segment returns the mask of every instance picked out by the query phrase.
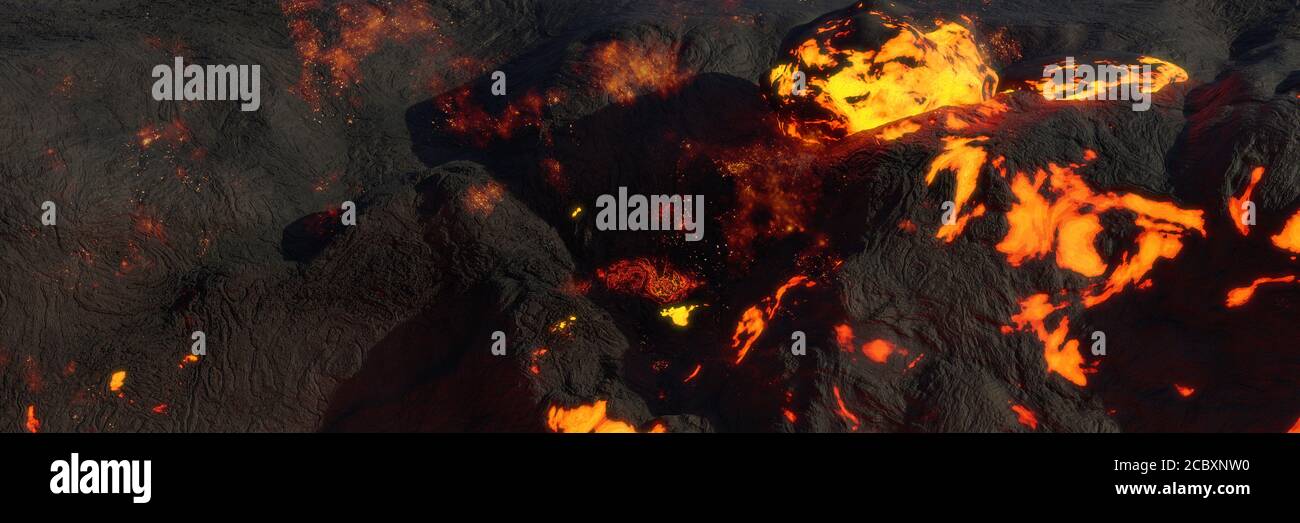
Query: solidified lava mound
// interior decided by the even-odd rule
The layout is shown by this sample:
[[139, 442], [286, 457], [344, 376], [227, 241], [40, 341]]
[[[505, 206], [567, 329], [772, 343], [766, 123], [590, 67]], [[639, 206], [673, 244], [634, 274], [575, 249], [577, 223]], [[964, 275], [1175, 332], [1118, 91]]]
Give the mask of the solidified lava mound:
[[[1286, 431], [1300, 420], [1300, 81], [1300, 11], [1293, 2], [927, 2], [607, 2], [540, 0], [328, 2], [288, 1], [174, 5], [147, 17], [134, 1], [14, 8], [0, 27], [1, 184], [0, 418], [11, 431], [778, 431]], [[249, 113], [228, 102], [155, 102], [148, 71], [178, 55], [193, 63], [262, 65], [262, 107]], [[1105, 64], [1153, 65], [1149, 110], [1135, 112], [1130, 101], [1049, 99], [1038, 87], [1044, 68], [1068, 58]], [[597, 200], [622, 188], [629, 194], [703, 196], [703, 240], [690, 242], [682, 231], [601, 230]], [[58, 204], [58, 224], [41, 224], [45, 201]], [[206, 335], [206, 355], [190, 354], [195, 330]], [[356, 205], [357, 225], [342, 225], [345, 200]], [[495, 70], [508, 78], [506, 95], [492, 95]]]

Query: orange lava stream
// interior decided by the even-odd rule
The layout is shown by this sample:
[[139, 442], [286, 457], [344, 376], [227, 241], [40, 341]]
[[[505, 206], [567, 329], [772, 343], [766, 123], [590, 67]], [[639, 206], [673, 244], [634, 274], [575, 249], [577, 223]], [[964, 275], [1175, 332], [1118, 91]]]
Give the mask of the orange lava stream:
[[1257, 167], [1252, 170], [1247, 186], [1240, 197], [1229, 197], [1228, 213], [1239, 232], [1244, 236], [1249, 234], [1249, 225], [1242, 219], [1244, 211], [1243, 206], [1245, 202], [1249, 202], [1257, 185], [1261, 180], [1265, 171], [1264, 167]]
[[1052, 313], [1065, 307], [1065, 304], [1052, 306], [1048, 294], [1042, 293], [1033, 295], [1021, 302], [1022, 311], [1011, 317], [1012, 322], [1021, 330], [1030, 329], [1044, 345], [1044, 356], [1048, 373], [1055, 372], [1078, 386], [1085, 386], [1087, 381], [1083, 358], [1079, 350], [1077, 340], [1065, 340], [1069, 331], [1069, 317], [1062, 317], [1056, 329], [1049, 331], [1046, 326], [1046, 318]]
[[833, 393], [837, 403], [840, 416], [845, 420], [850, 423], [853, 431], [858, 430], [860, 423], [858, 417], [849, 411], [842, 397], [838, 386], [833, 386]]
[[1271, 283], [1291, 283], [1296, 281], [1296, 276], [1290, 275], [1279, 277], [1262, 277], [1253, 281], [1249, 286], [1231, 289], [1228, 293], [1225, 303], [1227, 307], [1232, 308], [1243, 306], [1250, 301], [1259, 286]]
[[775, 315], [781, 306], [781, 301], [788, 290], [796, 286], [810, 287], [815, 286], [816, 282], [810, 281], [806, 276], [796, 275], [778, 288], [773, 297], [765, 298], [760, 305], [751, 306], [744, 312], [733, 336], [732, 348], [737, 350], [737, 357], [734, 363], [739, 364], [745, 357], [755, 342], [761, 335], [767, 324]]

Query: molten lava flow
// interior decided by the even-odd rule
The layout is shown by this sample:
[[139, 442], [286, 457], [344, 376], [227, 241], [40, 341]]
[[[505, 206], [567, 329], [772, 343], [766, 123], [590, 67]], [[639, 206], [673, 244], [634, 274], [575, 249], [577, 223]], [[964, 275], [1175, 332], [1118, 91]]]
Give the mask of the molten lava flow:
[[1288, 431], [1288, 433], [1300, 433], [1300, 418], [1297, 418], [1296, 422], [1295, 423]]
[[200, 360], [200, 356], [192, 354], [188, 354], [183, 357], [181, 361], [177, 367], [182, 369], [189, 365], [196, 363]]
[[762, 334], [767, 324], [775, 315], [780, 308], [782, 299], [788, 290], [796, 286], [811, 287], [817, 284], [802, 275], [796, 275], [780, 286], [772, 297], [765, 298], [759, 305], [751, 306], [744, 312], [733, 336], [732, 346], [737, 352], [736, 365], [742, 361], [754, 343]]
[[1261, 180], [1265, 171], [1264, 167], [1257, 167], [1252, 170], [1247, 186], [1240, 197], [1229, 197], [1228, 213], [1239, 232], [1244, 236], [1249, 234], [1249, 226], [1243, 218], [1244, 209], [1243, 208], [1246, 202], [1250, 202], [1254, 191], [1257, 185]]
[[472, 185], [464, 191], [464, 203], [467, 210], [480, 216], [487, 216], [491, 215], [497, 204], [503, 199], [504, 189], [500, 184], [492, 181], [483, 184]]
[[840, 416], [846, 421], [850, 423], [853, 431], [857, 431], [860, 423], [858, 417], [848, 410], [847, 406], [843, 400], [838, 386], [833, 386], [833, 393], [837, 403]]
[[1186, 398], [1192, 396], [1195, 392], [1195, 388], [1178, 384], [1174, 384], [1174, 387], [1177, 393], [1182, 397]]
[[596, 276], [609, 290], [633, 294], [637, 294], [663, 304], [679, 301], [687, 297], [691, 292], [702, 284], [692, 277], [672, 267], [667, 261], [644, 258], [636, 258], [628, 260], [620, 260], [603, 269], [596, 270]]
[[592, 55], [592, 62], [603, 90], [621, 104], [629, 104], [639, 95], [652, 92], [664, 98], [675, 90], [688, 75], [679, 69], [677, 51], [666, 45], [637, 45], [620, 41], [611, 41], [595, 49]]
[[[860, 2], [846, 17], [827, 20], [812, 36], [789, 51], [789, 57], [770, 71], [768, 80], [778, 107], [804, 113], [784, 120], [783, 129], [789, 134], [811, 142], [825, 142], [948, 105], [975, 104], [991, 97], [998, 82], [996, 73], [986, 64], [970, 29], [961, 23], [938, 20], [933, 30], [925, 32], [909, 23], [869, 9]], [[860, 15], [871, 16], [871, 22], [897, 32], [877, 49], [856, 49], [849, 46], [859, 30], [852, 18]], [[796, 71], [806, 75], [804, 92], [798, 94], [794, 92]]]
[[[547, 426], [552, 432], [567, 433], [637, 433], [636, 427], [628, 423], [608, 418], [606, 414], [607, 400], [597, 400], [593, 404], [567, 408], [552, 405], [547, 412]], [[661, 424], [655, 423], [648, 432], [657, 433], [666, 432], [666, 428]]]
[[690, 317], [690, 313], [699, 307], [699, 305], [691, 304], [686, 304], [663, 308], [659, 312], [659, 316], [668, 318], [675, 325], [681, 327], [685, 327], [689, 326]]
[[1300, 253], [1300, 212], [1296, 212], [1285, 224], [1283, 230], [1276, 235], [1270, 238], [1276, 247], [1296, 253]]
[[41, 422], [36, 416], [36, 409], [34, 404], [27, 406], [26, 411], [25, 428], [30, 433], [35, 433], [39, 432], [41, 426]]
[[982, 138], [968, 138], [944, 137], [944, 149], [931, 163], [926, 176], [926, 185], [932, 185], [940, 171], [950, 170], [955, 174], [956, 186], [953, 201], [955, 206], [952, 210], [957, 218], [953, 223], [946, 223], [939, 228], [936, 237], [950, 243], [963, 231], [969, 218], [983, 214], [983, 206], [978, 207], [976, 211], [966, 216], [961, 215], [962, 210], [976, 188], [980, 171], [988, 156], [982, 148], [971, 145], [971, 142]]
[[1290, 283], [1296, 281], [1296, 276], [1289, 275], [1280, 277], [1262, 277], [1253, 281], [1249, 286], [1231, 289], [1227, 295], [1226, 306], [1230, 308], [1239, 307], [1248, 303], [1260, 285], [1272, 283]]
[[1018, 171], [1011, 181], [1011, 190], [1018, 199], [1006, 216], [1009, 226], [1008, 233], [995, 248], [1007, 255], [1010, 264], [1017, 267], [1027, 260], [1044, 257], [1056, 247], [1056, 265], [1088, 277], [1102, 276], [1109, 269], [1096, 249], [1095, 239], [1102, 230], [1100, 216], [1104, 211], [1125, 210], [1136, 214], [1135, 223], [1141, 230], [1136, 239], [1137, 250], [1111, 269], [1108, 277], [1085, 292], [1084, 305], [1089, 307], [1105, 301], [1128, 286], [1139, 282], [1160, 258], [1175, 258], [1182, 249], [1182, 236], [1191, 230], [1205, 235], [1203, 211], [1183, 209], [1171, 203], [1153, 201], [1134, 194], [1096, 193], [1074, 170], [1078, 165], [1062, 167], [1049, 163], [1048, 172], [1038, 169], [1032, 177]]
[[1044, 345], [1044, 356], [1048, 373], [1055, 372], [1076, 385], [1085, 386], [1087, 381], [1083, 358], [1078, 349], [1078, 340], [1064, 340], [1068, 335], [1069, 317], [1062, 317], [1056, 329], [1049, 331], [1046, 326], [1046, 318], [1052, 313], [1065, 307], [1066, 303], [1056, 306], [1052, 305], [1047, 294], [1041, 293], [1030, 296], [1021, 302], [1022, 311], [1010, 318], [1019, 330], [1031, 329]]
[[1020, 424], [1033, 430], [1036, 430], [1038, 426], [1038, 420], [1036, 415], [1033, 411], [1022, 405], [1016, 404], [1012, 404], [1010, 408], [1017, 415], [1017, 420]]
[[[1129, 67], [1151, 66], [1151, 71], [1147, 73], [1123, 76], [1112, 79], [1095, 78], [1090, 82], [1075, 81], [1056, 83], [1052, 77], [1046, 77], [1034, 82], [1030, 82], [1030, 87], [1036, 89], [1045, 99], [1073, 101], [1082, 100], [1115, 99], [1111, 92], [1119, 93], [1124, 85], [1134, 85], [1144, 93], [1156, 93], [1172, 83], [1188, 81], [1189, 75], [1185, 70], [1175, 64], [1149, 56], [1142, 56], [1137, 59], [1138, 63], [1129, 65]], [[1064, 60], [1053, 65], [1065, 71], [1078, 68], [1079, 64], [1069, 65]], [[1124, 65], [1106, 62], [1101, 62], [1106, 65], [1124, 67]], [[1143, 85], [1149, 82], [1149, 87]]]
[[119, 370], [114, 372], [111, 376], [109, 382], [109, 390], [113, 392], [121, 394], [121, 390], [127, 376], [127, 372], [123, 370]]
[[168, 405], [164, 403], [160, 403], [151, 408], [151, 411], [157, 414], [165, 414], [168, 410]]

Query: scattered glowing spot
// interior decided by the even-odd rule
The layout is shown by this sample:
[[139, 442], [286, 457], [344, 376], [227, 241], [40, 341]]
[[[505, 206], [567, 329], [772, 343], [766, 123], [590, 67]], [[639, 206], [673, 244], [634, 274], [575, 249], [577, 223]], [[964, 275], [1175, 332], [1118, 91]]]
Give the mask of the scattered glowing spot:
[[156, 414], [165, 414], [168, 410], [168, 405], [164, 403], [154, 406], [151, 410]]
[[621, 104], [631, 103], [639, 95], [652, 92], [664, 98], [678, 87], [687, 74], [679, 69], [676, 50], [666, 45], [638, 45], [617, 41], [611, 41], [597, 48], [593, 53], [593, 63], [597, 70], [597, 76], [603, 90]]
[[190, 354], [186, 354], [182, 359], [178, 366], [180, 368], [184, 368], [188, 365], [196, 363], [201, 359], [198, 355]]
[[1191, 396], [1195, 393], [1196, 389], [1192, 387], [1188, 386], [1184, 386], [1179, 384], [1174, 384], [1174, 387], [1179, 395], [1185, 398]]
[[702, 365], [697, 364], [693, 371], [683, 380], [683, 383], [690, 382], [698, 376], [702, 369]]
[[539, 375], [541, 371], [540, 372], [539, 360], [549, 352], [548, 348], [541, 347], [536, 349], [530, 353], [530, 365], [529, 369], [532, 374]]
[[570, 215], [571, 219], [575, 219], [583, 212], [583, 208], [581, 207], [575, 207], [571, 213]]
[[789, 409], [783, 409], [783, 414], [787, 421], [792, 424], [797, 422], [797, 417], [795, 413]]
[[478, 185], [472, 185], [466, 189], [464, 196], [465, 205], [467, 210], [475, 214], [482, 216], [486, 216], [491, 215], [495, 208], [496, 204], [503, 200], [504, 190], [502, 186], [495, 182], [491, 181], [484, 184]]
[[549, 327], [549, 333], [568, 333], [576, 322], [578, 318], [572, 315], [564, 319], [557, 321]]

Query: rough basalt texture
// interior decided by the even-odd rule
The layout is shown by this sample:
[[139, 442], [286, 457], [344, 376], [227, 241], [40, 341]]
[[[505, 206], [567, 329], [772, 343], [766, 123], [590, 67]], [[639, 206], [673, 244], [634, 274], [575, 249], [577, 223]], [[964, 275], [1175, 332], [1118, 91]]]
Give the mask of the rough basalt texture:
[[[1293, 2], [902, 2], [920, 20], [969, 15], [987, 42], [1015, 42], [989, 51], [994, 67], [1009, 70], [1020, 60], [1096, 52], [1149, 54], [1181, 65], [1192, 78], [1160, 92], [1148, 113], [1113, 103], [1058, 104], [1025, 92], [1000, 95], [1010, 109], [998, 124], [982, 131], [989, 152], [1023, 168], [1080, 161], [1086, 149], [1099, 155], [1078, 172], [1098, 191], [1131, 192], [1205, 211], [1206, 236], [1189, 235], [1179, 256], [1154, 265], [1151, 289], [1127, 291], [1094, 308], [1068, 308], [1072, 340], [1103, 329], [1110, 347], [1083, 388], [1045, 371], [1042, 344], [1029, 333], [1002, 331], [1030, 293], [1083, 289], [1089, 280], [1043, 260], [1013, 268], [994, 247], [1006, 233], [1011, 189], [986, 165], [974, 200], [990, 209], [951, 244], [933, 238], [952, 181], [923, 182], [945, 133], [934, 125], [889, 142], [861, 133], [810, 154], [774, 131], [773, 112], [760, 87], [790, 32], [845, 2], [487, 1], [430, 2], [436, 32], [354, 48], [360, 81], [335, 87], [328, 67], [316, 65], [319, 111], [305, 98], [292, 23], [304, 17], [333, 44], [341, 37], [335, 3], [301, 18], [273, 2], [99, 2], [75, 5], [0, 4], [0, 143], [0, 428], [23, 432], [29, 405], [48, 432], [213, 431], [543, 431], [549, 409], [608, 401], [608, 416], [645, 430], [657, 422], [671, 431], [1286, 431], [1300, 415], [1299, 285], [1262, 287], [1247, 306], [1225, 308], [1225, 293], [1263, 276], [1300, 274], [1296, 261], [1268, 241], [1300, 205], [1300, 12]], [[154, 102], [149, 70], [179, 54], [200, 63], [262, 65], [262, 107], [245, 114], [232, 102]], [[681, 233], [597, 231], [593, 201], [623, 185], [640, 194], [704, 194], [708, 217], [704, 242], [684, 242]], [[703, 282], [689, 329], [670, 325], [653, 300], [605, 289], [594, 274], [616, 260], [661, 258]], [[743, 253], [728, 246], [728, 232], [767, 213], [738, 214], [740, 180], [725, 165], [739, 155], [762, 171], [806, 206], [802, 233], [759, 236]], [[559, 95], [527, 124], [480, 141], [438, 123], [466, 109], [445, 104], [462, 87], [493, 119], [531, 93]], [[654, 57], [655, 82], [634, 81], [630, 98], [609, 93], [598, 51], [615, 40]], [[732, 338], [741, 315], [798, 273], [818, 282], [791, 290], [745, 359], [737, 364]], [[1268, 169], [1254, 196], [1260, 218], [1249, 236], [1238, 235], [1226, 209], [1258, 165]], [[886, 338], [909, 352], [879, 363], [838, 348], [834, 328], [850, 324], [858, 341]], [[1097, 245], [1109, 262], [1121, 259], [1133, 233], [1128, 220], [1113, 220]], [[510, 75], [510, 94], [502, 101], [485, 96], [496, 68]], [[194, 329], [207, 333], [208, 356], [183, 365]], [[337, 225], [344, 199], [359, 205], [357, 226]], [[58, 226], [41, 226], [41, 201], [58, 203]], [[791, 331], [807, 332], [808, 355], [791, 355]], [[1010, 404], [1036, 412], [1036, 429], [1020, 423]], [[506, 334], [508, 355], [492, 356], [492, 332]], [[107, 390], [110, 374], [128, 372], [121, 391]], [[1174, 383], [1196, 386], [1191, 397], [1177, 395]]]

